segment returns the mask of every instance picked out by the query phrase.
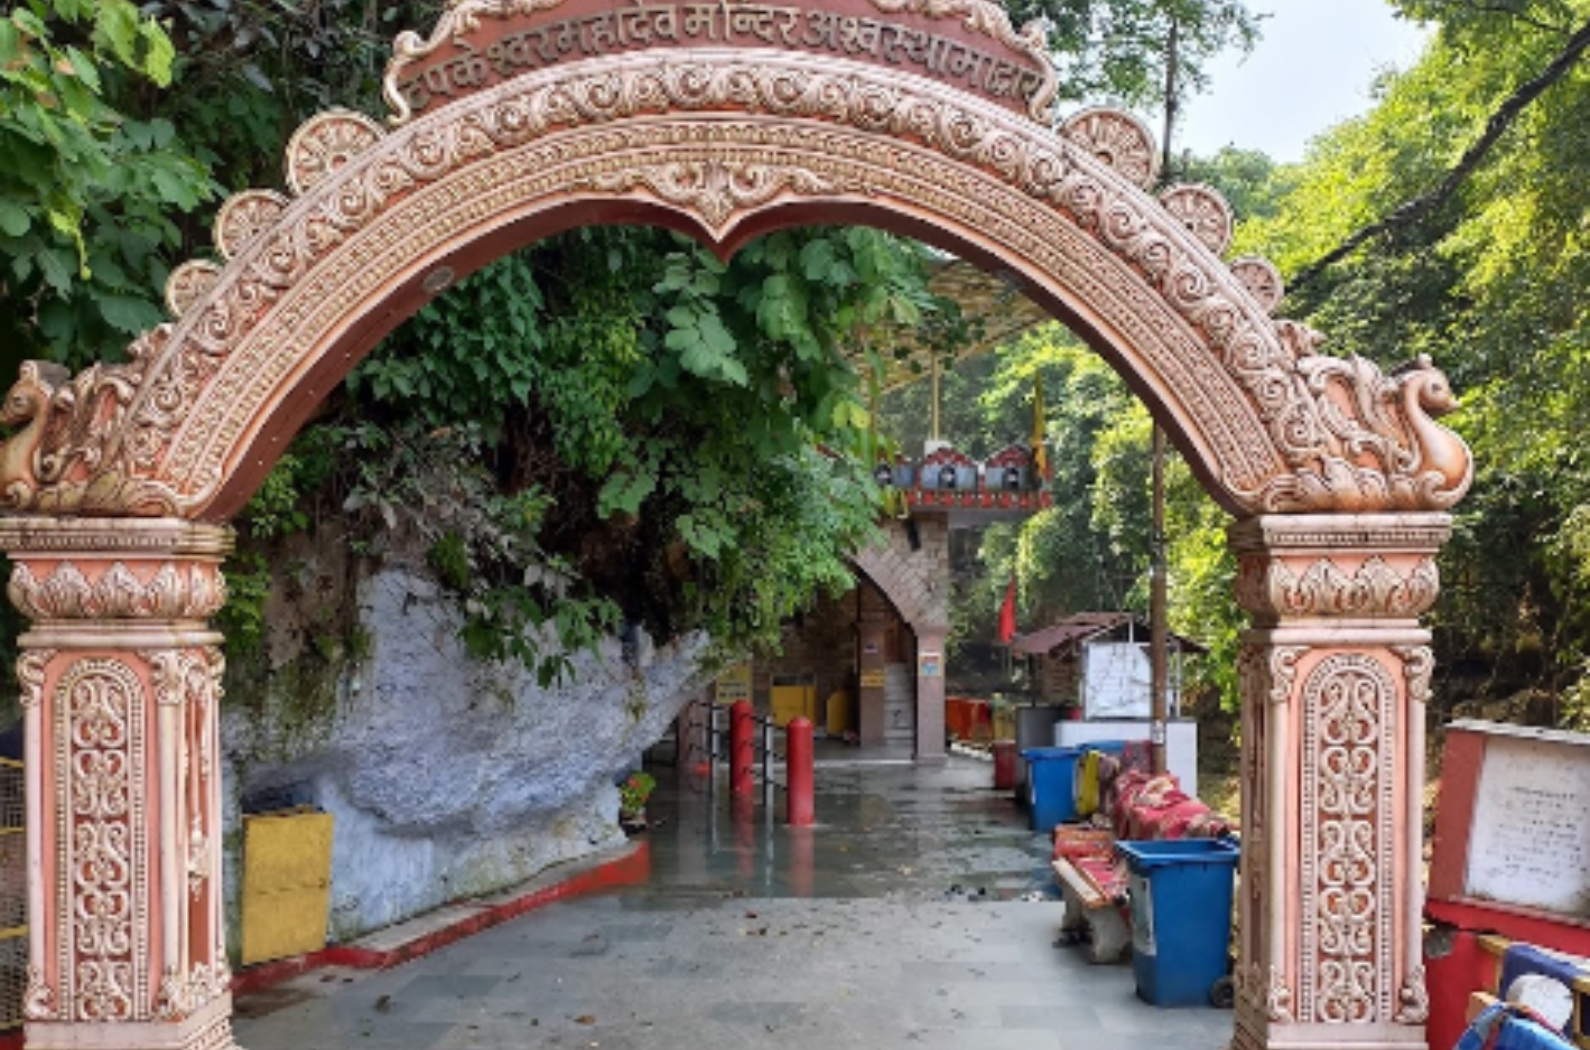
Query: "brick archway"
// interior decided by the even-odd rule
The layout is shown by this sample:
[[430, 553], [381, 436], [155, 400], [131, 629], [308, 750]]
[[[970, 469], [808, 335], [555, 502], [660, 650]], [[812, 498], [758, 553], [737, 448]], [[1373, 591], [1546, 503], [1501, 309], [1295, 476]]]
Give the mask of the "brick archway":
[[[914, 754], [919, 761], [942, 760], [945, 756], [945, 647], [949, 632], [949, 525], [947, 515], [925, 515], [917, 520], [914, 542], [904, 527], [891, 522], [879, 543], [856, 553], [852, 559], [855, 568], [878, 588], [913, 635], [917, 655], [938, 653], [939, 661], [915, 661]], [[882, 708], [884, 687], [866, 685], [866, 672], [882, 670], [886, 624], [864, 620], [856, 626], [862, 637], [858, 662], [863, 678], [859, 700], [865, 724], [869, 707]]]
[[1424, 359], [1388, 376], [1368, 362], [1319, 355], [1313, 333], [1270, 315], [1282, 296], [1277, 273], [1260, 259], [1223, 262], [1230, 210], [1205, 186], [1155, 188], [1154, 143], [1129, 115], [1093, 109], [1048, 126], [1055, 85], [1038, 30], [1019, 31], [987, 0], [832, 0], [831, 6], [612, 5], [611, 0], [455, 0], [431, 37], [400, 36], [388, 83], [397, 123], [336, 111], [307, 122], [287, 150], [288, 195], [249, 190], [223, 206], [214, 229], [218, 257], [179, 267], [166, 291], [173, 319], [133, 343], [129, 361], [68, 376], [28, 363], [0, 418], [23, 427], [0, 448], [0, 544], [17, 563], [9, 594], [32, 622], [19, 665], [29, 753], [30, 921], [36, 931], [26, 1007], [29, 1046], [224, 1047], [231, 1044], [219, 887], [219, 793], [212, 762], [221, 659], [209, 620], [222, 601], [225, 527], [320, 400], [385, 333], [461, 276], [520, 245], [580, 224], [650, 222], [687, 232], [726, 255], [761, 233], [799, 223], [865, 223], [913, 235], [1007, 274], [1111, 361], [1153, 410], [1212, 495], [1236, 517], [1237, 595], [1254, 619], [1244, 654], [1244, 892], [1236, 1047], [1419, 1047], [1426, 1007], [1419, 951], [1421, 734], [1432, 658], [1419, 620], [1439, 591], [1434, 559], [1473, 472], [1467, 447], [1433, 420], [1452, 404], [1444, 377]]

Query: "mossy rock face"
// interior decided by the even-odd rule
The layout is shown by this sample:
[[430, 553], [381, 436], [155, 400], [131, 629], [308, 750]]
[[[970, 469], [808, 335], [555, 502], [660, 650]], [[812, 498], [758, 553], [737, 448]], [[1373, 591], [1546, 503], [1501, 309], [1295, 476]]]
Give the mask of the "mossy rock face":
[[619, 840], [617, 781], [666, 730], [682, 705], [701, 690], [709, 647], [702, 637], [657, 650], [643, 637], [627, 646], [615, 639], [573, 657], [569, 683], [547, 690], [519, 663], [483, 663], [468, 656], [459, 638], [460, 613], [433, 579], [391, 568], [372, 575], [358, 587], [359, 630], [366, 640], [361, 659], [331, 659], [307, 644], [279, 667], [242, 663], [231, 668], [222, 733], [236, 800], [319, 806], [336, 817], [331, 931], [345, 939], [465, 895], [487, 893]]

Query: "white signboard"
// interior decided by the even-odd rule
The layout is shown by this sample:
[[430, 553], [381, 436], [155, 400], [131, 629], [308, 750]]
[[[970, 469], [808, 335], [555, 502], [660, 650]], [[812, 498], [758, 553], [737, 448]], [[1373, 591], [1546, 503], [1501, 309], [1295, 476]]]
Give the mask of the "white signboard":
[[1535, 740], [1497, 736], [1488, 740], [1478, 783], [1465, 878], [1467, 896], [1530, 907], [1565, 915], [1590, 916], [1590, 777], [1590, 758], [1582, 748], [1561, 746]]
[[1151, 705], [1150, 661], [1144, 646], [1134, 643], [1114, 643], [1100, 642], [1087, 645], [1084, 651], [1083, 684], [1083, 701], [1085, 717], [1089, 719], [1128, 718], [1149, 718]]

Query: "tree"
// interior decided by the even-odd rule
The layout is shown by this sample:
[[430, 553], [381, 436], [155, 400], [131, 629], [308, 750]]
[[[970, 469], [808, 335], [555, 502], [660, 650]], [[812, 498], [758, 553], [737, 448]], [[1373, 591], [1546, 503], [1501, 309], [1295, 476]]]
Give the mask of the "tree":
[[[1232, 47], [1247, 52], [1258, 38], [1262, 17], [1251, 12], [1244, 0], [1014, 0], [1008, 6], [1015, 22], [1042, 19], [1048, 23], [1051, 48], [1060, 69], [1063, 98], [1077, 101], [1115, 99], [1135, 107], [1163, 112], [1167, 131], [1174, 129], [1178, 111], [1190, 97], [1207, 88], [1207, 63], [1218, 54]], [[1175, 135], [1163, 135], [1167, 148]]]
[[157, 298], [166, 278], [168, 256], [182, 239], [170, 213], [186, 211], [211, 198], [214, 189], [203, 166], [185, 149], [170, 120], [132, 116], [119, 102], [142, 85], [161, 88], [170, 85], [175, 52], [164, 30], [128, 0], [28, 0], [0, 18], [0, 275], [0, 330], [11, 369], [25, 356], [41, 356], [77, 364], [115, 353], [136, 334], [163, 319]]
[[1286, 273], [1317, 275], [1288, 301], [1288, 311], [1332, 335], [1330, 353], [1359, 353], [1390, 364], [1427, 352], [1448, 370], [1464, 406], [1451, 421], [1475, 450], [1478, 472], [1473, 494], [1458, 509], [1456, 535], [1443, 557], [1444, 596], [1433, 617], [1443, 660], [1454, 690], [1505, 695], [1528, 689], [1552, 697], [1584, 675], [1590, 552], [1579, 537], [1590, 503], [1590, 471], [1578, 449], [1582, 418], [1590, 407], [1589, 332], [1573, 290], [1590, 281], [1590, 260], [1581, 231], [1590, 196], [1590, 84], [1579, 27], [1590, 21], [1590, 3], [1516, 0], [1487, 4], [1410, 0], [1398, 6], [1408, 14], [1440, 21], [1440, 36], [1412, 70], [1384, 79], [1374, 111], [1317, 139], [1277, 214], [1240, 230], [1240, 247], [1270, 254]]

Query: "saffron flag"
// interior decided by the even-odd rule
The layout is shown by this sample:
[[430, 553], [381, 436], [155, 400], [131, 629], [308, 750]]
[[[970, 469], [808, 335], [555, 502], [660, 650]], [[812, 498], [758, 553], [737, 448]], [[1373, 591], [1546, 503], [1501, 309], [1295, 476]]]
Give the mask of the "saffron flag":
[[1035, 376], [1035, 389], [1034, 393], [1032, 434], [1030, 443], [1032, 461], [1036, 477], [1039, 481], [1048, 479], [1050, 475], [1047, 453], [1045, 446], [1045, 417], [1043, 390], [1041, 376]]
[[1016, 634], [1016, 604], [1017, 582], [1016, 574], [1012, 573], [1000, 612], [998, 626], [998, 633], [1001, 643], [1008, 644]]

